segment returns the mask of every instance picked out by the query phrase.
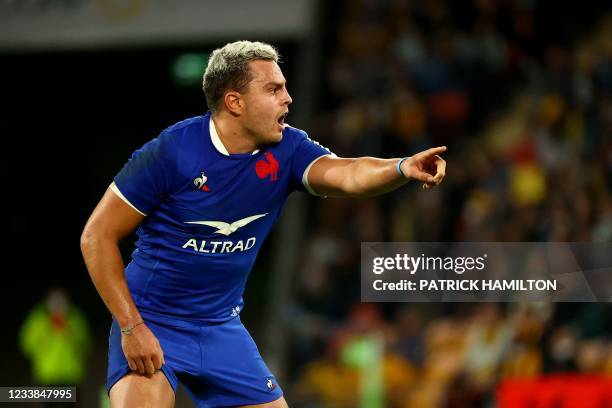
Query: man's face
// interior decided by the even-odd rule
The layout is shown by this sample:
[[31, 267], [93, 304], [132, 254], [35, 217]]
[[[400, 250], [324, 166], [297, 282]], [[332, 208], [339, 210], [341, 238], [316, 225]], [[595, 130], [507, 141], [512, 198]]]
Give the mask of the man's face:
[[284, 120], [288, 112], [288, 106], [293, 102], [286, 88], [286, 81], [277, 63], [270, 61], [258, 60], [249, 62], [249, 67], [252, 78], [246, 89], [242, 94], [245, 102], [244, 115], [242, 115], [242, 124], [259, 145], [281, 142], [282, 137], [282, 131], [285, 125]]

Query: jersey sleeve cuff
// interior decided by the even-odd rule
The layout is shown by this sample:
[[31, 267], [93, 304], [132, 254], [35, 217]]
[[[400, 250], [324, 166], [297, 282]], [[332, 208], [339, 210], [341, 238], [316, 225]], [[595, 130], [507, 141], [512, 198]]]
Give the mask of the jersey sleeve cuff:
[[148, 215], [141, 211], [132, 204], [121, 192], [114, 181], [113, 181], [109, 187], [115, 194], [127, 204], [140, 214], [144, 216], [145, 216]]
[[302, 183], [307, 191], [312, 195], [319, 197], [326, 198], [326, 196], [319, 195], [310, 185], [308, 181], [308, 174], [312, 166], [320, 159], [324, 157], [329, 155], [333, 157], [337, 156], [336, 155], [332, 153], [328, 153], [330, 154], [324, 154], [318, 157], [311, 161], [304, 171], [302, 178]]

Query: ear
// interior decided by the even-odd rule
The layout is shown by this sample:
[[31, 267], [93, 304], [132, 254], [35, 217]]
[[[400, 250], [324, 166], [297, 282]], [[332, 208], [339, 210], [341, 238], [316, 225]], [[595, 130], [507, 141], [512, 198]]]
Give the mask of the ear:
[[229, 91], [225, 93], [224, 100], [224, 104], [228, 111], [234, 115], [238, 116], [242, 114], [244, 110], [244, 100], [239, 92], [235, 91]]

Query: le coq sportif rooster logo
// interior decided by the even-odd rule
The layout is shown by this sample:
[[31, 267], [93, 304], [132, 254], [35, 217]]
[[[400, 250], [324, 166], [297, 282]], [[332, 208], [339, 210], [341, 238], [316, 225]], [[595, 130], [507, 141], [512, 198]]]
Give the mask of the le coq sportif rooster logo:
[[269, 181], [277, 181], [278, 177], [279, 163], [271, 152], [265, 152], [264, 155], [265, 159], [259, 160], [256, 164], [256, 168], [255, 168], [257, 176], [261, 179], [265, 179], [266, 177], [270, 176]]
[[210, 191], [210, 189], [206, 184], [207, 180], [208, 180], [206, 175], [202, 172], [201, 171], [201, 176], [196, 178], [193, 180], [194, 188], [197, 190], [206, 191], [206, 192]]

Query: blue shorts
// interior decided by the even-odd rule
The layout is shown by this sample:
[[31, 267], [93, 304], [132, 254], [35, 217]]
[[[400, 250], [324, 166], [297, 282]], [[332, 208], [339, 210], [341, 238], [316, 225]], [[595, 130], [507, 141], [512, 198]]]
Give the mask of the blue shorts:
[[[165, 363], [162, 370], [175, 392], [180, 381], [198, 407], [230, 407], [271, 402], [282, 396], [282, 390], [261, 357], [254, 341], [238, 317], [223, 323], [214, 325], [204, 325], [182, 321], [169, 321], [143, 314], [146, 325], [157, 337], [164, 353]], [[109, 358], [107, 378], [107, 392], [121, 378], [131, 372], [121, 347], [121, 335], [117, 322], [113, 320], [109, 337]]]

